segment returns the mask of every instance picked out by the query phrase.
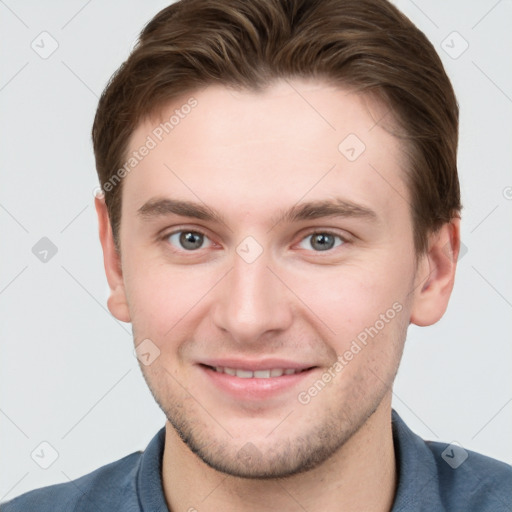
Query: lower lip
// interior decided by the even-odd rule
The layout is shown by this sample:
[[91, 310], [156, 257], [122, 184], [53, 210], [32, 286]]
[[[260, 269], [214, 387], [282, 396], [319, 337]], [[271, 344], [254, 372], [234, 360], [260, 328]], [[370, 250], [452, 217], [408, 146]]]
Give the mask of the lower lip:
[[200, 368], [203, 372], [218, 388], [234, 397], [238, 399], [253, 400], [262, 400], [276, 396], [280, 393], [291, 390], [309, 376], [316, 369], [314, 368], [290, 375], [283, 375], [279, 377], [261, 378], [242, 378], [218, 372], [204, 365], [200, 365]]

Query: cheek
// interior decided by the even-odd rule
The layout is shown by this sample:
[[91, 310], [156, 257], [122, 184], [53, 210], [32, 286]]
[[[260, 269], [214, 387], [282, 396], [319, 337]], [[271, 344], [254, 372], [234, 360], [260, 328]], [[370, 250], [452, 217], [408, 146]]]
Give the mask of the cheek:
[[305, 280], [295, 275], [293, 287], [299, 297], [304, 297], [306, 305], [314, 314], [324, 325], [326, 338], [333, 340], [332, 344], [337, 351], [343, 350], [360, 335], [363, 342], [368, 329], [374, 334], [377, 328], [379, 338], [393, 332], [398, 321], [402, 322], [409, 301], [412, 278], [406, 263], [382, 265], [352, 265], [329, 270]]
[[181, 268], [160, 262], [152, 262], [146, 258], [138, 261], [134, 258], [127, 267], [128, 272], [125, 273], [125, 284], [133, 325], [137, 330], [137, 340], [147, 338], [154, 339], [155, 343], [167, 347], [172, 335], [190, 327], [189, 322], [199, 310], [202, 299], [215, 284], [216, 273], [206, 268], [201, 269], [188, 266]]

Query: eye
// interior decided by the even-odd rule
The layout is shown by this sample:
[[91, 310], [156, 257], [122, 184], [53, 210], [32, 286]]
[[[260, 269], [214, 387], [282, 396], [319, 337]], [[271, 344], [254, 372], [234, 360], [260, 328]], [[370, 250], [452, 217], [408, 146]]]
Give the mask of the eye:
[[[346, 241], [340, 236], [332, 233], [326, 232], [315, 232], [307, 236], [302, 240], [300, 245], [301, 247], [310, 250], [302, 244], [306, 243], [316, 251], [327, 251], [343, 244]], [[340, 240], [336, 243], [336, 239]]]
[[211, 246], [211, 242], [206, 235], [202, 233], [197, 231], [187, 230], [182, 230], [169, 234], [165, 236], [165, 240], [168, 240], [175, 247], [181, 250], [184, 249], [187, 251], [193, 251], [202, 248], [203, 244], [206, 240], [209, 243], [205, 247]]

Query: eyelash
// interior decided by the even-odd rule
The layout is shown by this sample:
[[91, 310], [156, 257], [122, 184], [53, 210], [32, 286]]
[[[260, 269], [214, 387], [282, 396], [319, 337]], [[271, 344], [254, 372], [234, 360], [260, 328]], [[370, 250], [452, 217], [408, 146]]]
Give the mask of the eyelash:
[[[335, 249], [340, 247], [349, 242], [348, 238], [329, 230], [315, 230], [306, 234], [301, 238], [300, 243], [310, 237], [317, 235], [325, 235], [332, 236], [340, 240], [340, 244], [336, 245], [332, 248], [324, 251], [317, 251], [311, 250], [311, 251], [319, 254], [326, 253], [332, 253]], [[171, 245], [168, 240], [172, 235], [188, 232], [201, 235], [207, 239], [212, 243], [214, 243], [206, 233], [198, 229], [190, 229], [182, 228], [165, 234], [161, 238], [161, 240]], [[174, 252], [181, 253], [198, 253], [201, 249], [190, 250], [182, 249], [178, 249], [172, 246]]]

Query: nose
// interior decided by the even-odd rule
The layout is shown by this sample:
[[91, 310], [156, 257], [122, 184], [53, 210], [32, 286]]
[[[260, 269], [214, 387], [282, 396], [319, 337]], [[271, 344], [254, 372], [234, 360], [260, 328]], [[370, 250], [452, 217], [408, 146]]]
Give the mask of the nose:
[[249, 263], [237, 254], [234, 254], [234, 263], [232, 269], [223, 280], [217, 294], [214, 307], [213, 320], [217, 327], [230, 335], [235, 342], [242, 344], [258, 344], [265, 335], [270, 336], [284, 331], [292, 324], [292, 310], [290, 302], [290, 296], [286, 287], [273, 270], [269, 269], [269, 262], [263, 253], [256, 261]]

